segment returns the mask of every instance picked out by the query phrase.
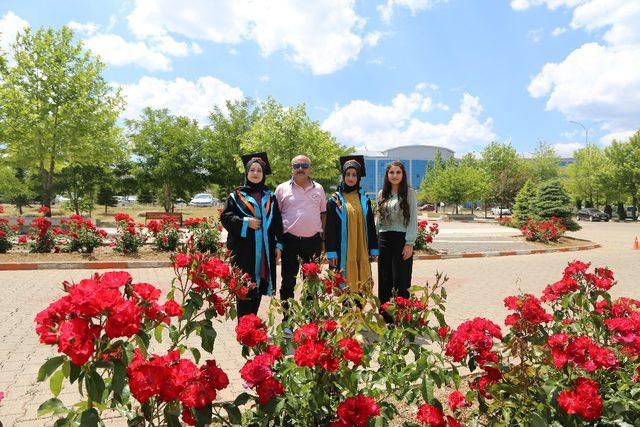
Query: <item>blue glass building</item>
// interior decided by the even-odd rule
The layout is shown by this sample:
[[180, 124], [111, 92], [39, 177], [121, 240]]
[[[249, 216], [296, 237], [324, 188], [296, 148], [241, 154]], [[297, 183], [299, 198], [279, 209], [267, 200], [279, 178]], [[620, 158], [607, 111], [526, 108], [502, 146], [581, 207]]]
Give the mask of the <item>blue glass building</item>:
[[367, 194], [375, 198], [377, 195], [378, 191], [382, 189], [386, 167], [391, 162], [397, 160], [402, 162], [405, 167], [409, 184], [415, 189], [419, 188], [424, 177], [427, 166], [432, 166], [435, 158], [436, 152], [440, 151], [442, 160], [445, 161], [451, 157], [454, 157], [454, 152], [448, 148], [425, 145], [406, 145], [380, 152], [364, 151], [359, 151], [354, 154], [364, 155], [367, 176], [362, 179], [361, 185]]

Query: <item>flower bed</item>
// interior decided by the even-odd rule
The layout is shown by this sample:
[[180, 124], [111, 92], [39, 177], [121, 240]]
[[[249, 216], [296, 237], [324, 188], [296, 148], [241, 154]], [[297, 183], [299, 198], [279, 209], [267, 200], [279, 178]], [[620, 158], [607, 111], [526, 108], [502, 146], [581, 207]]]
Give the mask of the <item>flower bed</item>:
[[[164, 425], [221, 423], [231, 425], [314, 425], [347, 426], [385, 425], [411, 413], [412, 425], [453, 426], [479, 423], [483, 425], [590, 425], [594, 423], [632, 425], [640, 421], [637, 398], [640, 393], [640, 301], [627, 298], [615, 300], [608, 293], [615, 284], [613, 273], [606, 268], [589, 269], [589, 265], [578, 261], [568, 264], [558, 281], [547, 286], [540, 296], [525, 294], [509, 296], [503, 302], [510, 311], [504, 327], [478, 316], [452, 329], [445, 323], [446, 293], [441, 276], [434, 283], [412, 288], [410, 298], [396, 297], [380, 308], [372, 294], [350, 293], [340, 275], [313, 263], [302, 266], [305, 277], [300, 300], [291, 302], [288, 324], [278, 322], [283, 308], [273, 299], [274, 315], [265, 320], [251, 314], [240, 319], [235, 336], [244, 349], [237, 357], [246, 359], [239, 373], [248, 388], [231, 402], [218, 402], [215, 397], [229, 382], [214, 360], [215, 321], [234, 321], [236, 298], [244, 298], [252, 285], [224, 259], [196, 253], [193, 241], [187, 252], [175, 254], [172, 288], [164, 297], [153, 285], [137, 283], [126, 273], [114, 272], [92, 277], [75, 284], [64, 283], [65, 295], [37, 316], [37, 333], [44, 344], [56, 346], [61, 355], [48, 360], [40, 371], [39, 380], [48, 379], [55, 396], [41, 406], [40, 413], [54, 412], [72, 423], [98, 419], [103, 408], [114, 407], [136, 425]], [[67, 408], [56, 398], [63, 381], [81, 382], [82, 405]], [[151, 339], [161, 340], [164, 332], [169, 338], [167, 353], [149, 354]], [[383, 309], [396, 321], [389, 329], [379, 314]], [[293, 329], [292, 340], [285, 337], [284, 326]], [[187, 338], [199, 335], [199, 345]], [[460, 366], [472, 374], [462, 377]]]

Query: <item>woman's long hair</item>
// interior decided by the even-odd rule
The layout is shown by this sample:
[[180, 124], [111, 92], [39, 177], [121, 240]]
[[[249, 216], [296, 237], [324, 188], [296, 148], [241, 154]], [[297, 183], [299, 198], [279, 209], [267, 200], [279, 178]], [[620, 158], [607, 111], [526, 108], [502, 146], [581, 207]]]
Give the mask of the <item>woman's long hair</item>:
[[378, 213], [383, 224], [388, 222], [390, 214], [387, 204], [391, 196], [391, 184], [388, 177], [389, 170], [395, 166], [400, 168], [403, 176], [398, 189], [398, 194], [399, 204], [403, 214], [405, 226], [410, 222], [410, 209], [408, 201], [408, 187], [409, 189], [406, 170], [403, 164], [399, 161], [393, 161], [387, 165], [384, 178], [382, 192], [377, 202], [377, 207]]

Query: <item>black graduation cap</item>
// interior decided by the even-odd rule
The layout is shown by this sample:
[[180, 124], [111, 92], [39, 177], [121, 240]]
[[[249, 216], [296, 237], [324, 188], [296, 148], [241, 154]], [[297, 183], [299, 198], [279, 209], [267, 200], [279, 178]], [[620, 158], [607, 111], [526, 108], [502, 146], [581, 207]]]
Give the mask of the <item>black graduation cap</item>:
[[266, 152], [259, 152], [261, 153], [256, 153], [241, 155], [242, 162], [245, 169], [250, 160], [257, 158], [261, 160], [264, 164], [263, 169], [263, 175], [269, 175], [272, 173], [270, 164]]
[[357, 162], [360, 166], [360, 174], [361, 178], [366, 176], [366, 171], [365, 167], [364, 156], [362, 155], [350, 155], [348, 156], [341, 156], [340, 158], [341, 170], [343, 172], [345, 163], [350, 162], [348, 161], [353, 161]]

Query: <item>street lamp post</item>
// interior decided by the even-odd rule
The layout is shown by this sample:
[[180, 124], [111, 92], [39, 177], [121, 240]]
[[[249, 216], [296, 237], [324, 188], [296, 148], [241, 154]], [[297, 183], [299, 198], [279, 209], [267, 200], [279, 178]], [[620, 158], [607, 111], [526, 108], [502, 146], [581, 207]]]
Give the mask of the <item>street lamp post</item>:
[[583, 125], [582, 123], [575, 121], [568, 121], [571, 123], [581, 126], [585, 131], [585, 144], [588, 145], [588, 135], [590, 128], [591, 130], [592, 125], [591, 124], [588, 128]]

